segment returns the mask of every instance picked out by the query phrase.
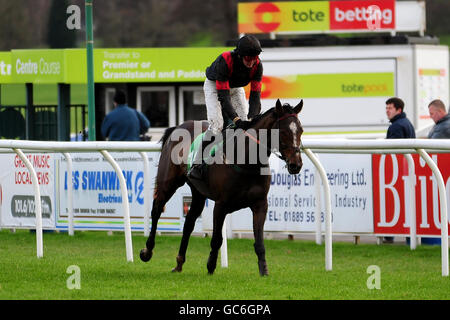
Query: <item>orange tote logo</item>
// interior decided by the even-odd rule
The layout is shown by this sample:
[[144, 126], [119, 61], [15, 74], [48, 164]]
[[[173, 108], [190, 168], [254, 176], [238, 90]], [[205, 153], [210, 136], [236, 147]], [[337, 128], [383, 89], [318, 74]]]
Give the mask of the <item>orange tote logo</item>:
[[271, 32], [277, 29], [280, 24], [280, 10], [277, 6], [272, 3], [263, 3], [256, 7], [254, 11], [255, 15], [255, 26], [260, 30], [265, 33]]

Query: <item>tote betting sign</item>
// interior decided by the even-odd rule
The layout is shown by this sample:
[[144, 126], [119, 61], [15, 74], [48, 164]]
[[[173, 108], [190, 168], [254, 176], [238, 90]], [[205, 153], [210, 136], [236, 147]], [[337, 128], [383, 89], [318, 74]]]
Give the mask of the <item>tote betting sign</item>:
[[238, 3], [238, 27], [239, 33], [309, 33], [318, 32], [323, 33], [349, 31], [384, 31], [395, 30], [395, 0], [364, 0], [360, 1], [320, 1], [266, 2], [242, 3]]

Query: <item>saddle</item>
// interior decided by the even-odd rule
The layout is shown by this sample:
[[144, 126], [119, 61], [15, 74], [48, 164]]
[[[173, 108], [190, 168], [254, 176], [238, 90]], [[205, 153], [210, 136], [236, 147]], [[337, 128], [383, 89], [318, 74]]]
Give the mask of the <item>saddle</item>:
[[[195, 138], [190, 147], [188, 156], [187, 161], [187, 171], [189, 172], [192, 167], [194, 164], [194, 162], [197, 158], [197, 153], [199, 152], [203, 152], [203, 150], [199, 150], [202, 148], [202, 143], [205, 132], [203, 132]], [[215, 145], [211, 150], [210, 154], [208, 155], [213, 156], [214, 156], [217, 149]]]

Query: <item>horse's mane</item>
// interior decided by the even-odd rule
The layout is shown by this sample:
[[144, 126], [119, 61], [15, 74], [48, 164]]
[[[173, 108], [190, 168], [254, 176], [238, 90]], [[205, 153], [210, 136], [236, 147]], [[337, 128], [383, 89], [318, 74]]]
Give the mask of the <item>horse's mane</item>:
[[[263, 113], [261, 113], [252, 118], [251, 123], [252, 126], [262, 119], [269, 115], [274, 111], [276, 107], [272, 107]], [[294, 109], [290, 104], [286, 103], [282, 105], [284, 114], [285, 113], [294, 113], [293, 109]]]
[[162, 146], [164, 146], [172, 132], [177, 128], [175, 125], [174, 127], [170, 127], [165, 130], [163, 135], [159, 141], [161, 143], [162, 141]]

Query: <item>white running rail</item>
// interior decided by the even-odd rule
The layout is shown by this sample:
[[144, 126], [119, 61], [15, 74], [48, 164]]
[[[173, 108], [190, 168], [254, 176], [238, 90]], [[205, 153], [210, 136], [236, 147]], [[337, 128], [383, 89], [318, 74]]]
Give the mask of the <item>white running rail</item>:
[[[425, 161], [431, 169], [438, 183], [441, 214], [441, 227], [441, 236], [442, 276], [449, 276], [448, 245], [448, 221], [447, 202], [444, 183], [440, 171], [427, 152], [441, 153], [450, 152], [450, 139], [437, 139], [433, 140], [421, 139], [375, 140], [363, 139], [359, 140], [339, 139], [304, 139], [302, 149], [314, 164], [323, 184], [326, 214], [325, 221], [325, 267], [327, 271], [332, 269], [332, 236], [330, 188], [326, 177], [326, 173], [315, 153], [328, 153], [405, 154], [408, 161], [409, 173], [412, 189], [414, 171], [412, 159], [409, 155], [417, 152]], [[139, 152], [144, 160], [144, 167], [146, 157], [143, 152], [160, 151], [161, 145], [153, 142], [60, 142], [38, 141], [6, 140], [0, 140], [0, 149], [9, 149], [17, 153], [25, 163], [32, 177], [35, 190], [36, 227], [37, 257], [43, 257], [42, 234], [42, 214], [40, 204], [40, 192], [39, 187], [34, 169], [24, 155], [22, 149], [31, 152], [60, 152], [64, 154], [70, 166], [70, 152], [100, 152], [108, 159], [108, 152]], [[131, 238], [129, 215], [129, 206], [124, 204], [124, 218], [127, 261], [133, 261]], [[411, 249], [415, 248], [416, 229], [415, 231], [415, 222], [411, 224]], [[116, 171], [120, 179], [124, 179], [122, 172], [111, 156], [109, 161]], [[121, 188], [125, 195], [122, 199], [128, 199], [126, 189], [121, 183]], [[147, 209], [143, 220], [149, 222], [148, 211]], [[148, 180], [148, 167], [143, 170]], [[228, 265], [227, 261], [223, 261], [222, 265]], [[150, 184], [147, 179], [146, 188]], [[316, 228], [317, 232], [321, 232], [320, 228]], [[409, 193], [414, 197], [414, 192]], [[70, 209], [68, 213], [73, 214]], [[411, 205], [415, 204], [412, 200]]]

